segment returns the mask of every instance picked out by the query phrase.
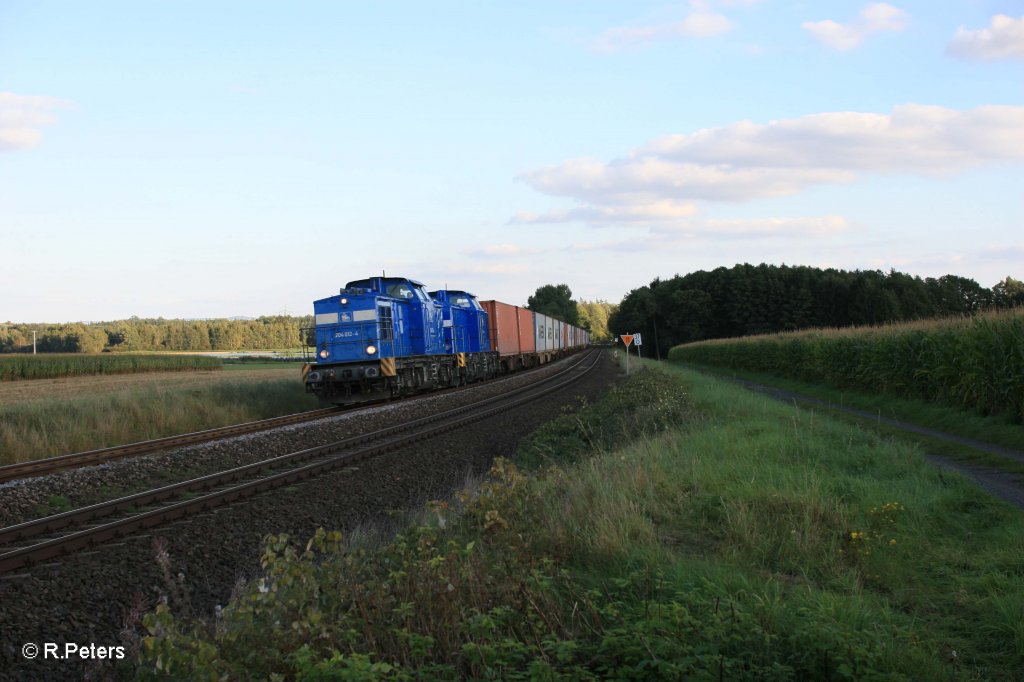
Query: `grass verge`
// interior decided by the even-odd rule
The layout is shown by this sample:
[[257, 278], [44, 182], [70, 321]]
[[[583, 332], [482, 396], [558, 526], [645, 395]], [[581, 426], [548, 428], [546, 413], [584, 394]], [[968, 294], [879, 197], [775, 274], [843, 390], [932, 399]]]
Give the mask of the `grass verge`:
[[[686, 363], [702, 372], [725, 378], [737, 378], [801, 394], [842, 407], [855, 408], [881, 417], [903, 421], [919, 426], [1024, 452], [1024, 427], [1005, 416], [987, 416], [925, 401], [845, 390], [780, 377], [763, 373], [729, 369]], [[890, 426], [873, 418], [851, 414], [842, 410], [798, 400], [797, 404], [839, 420], [871, 429], [882, 435], [921, 445], [927, 452], [970, 463], [977, 464], [1014, 474], [1024, 474], [1024, 465], [997, 455], [976, 449], [967, 444], [931, 437]]]
[[789, 407], [715, 379], [674, 367], [638, 374], [595, 406], [560, 417], [523, 444], [523, 461], [535, 467], [529, 474], [500, 459], [483, 485], [450, 503], [434, 502], [426, 514], [374, 550], [343, 542], [340, 533], [320, 532], [302, 548], [283, 537], [270, 537], [262, 560], [266, 575], [243, 590], [217, 619], [176, 619], [174, 599], [146, 616], [137, 677], [332, 679], [498, 678], [503, 679], [1017, 679], [1024, 666], [1024, 522], [1020, 514], [959, 478], [928, 467], [913, 447], [883, 441], [874, 433]]
[[228, 425], [317, 408], [316, 398], [304, 393], [304, 387], [292, 372], [287, 378], [250, 380], [238, 378], [180, 387], [159, 385], [63, 399], [35, 400], [0, 406], [0, 464], [8, 464], [72, 452], [82, 451]]

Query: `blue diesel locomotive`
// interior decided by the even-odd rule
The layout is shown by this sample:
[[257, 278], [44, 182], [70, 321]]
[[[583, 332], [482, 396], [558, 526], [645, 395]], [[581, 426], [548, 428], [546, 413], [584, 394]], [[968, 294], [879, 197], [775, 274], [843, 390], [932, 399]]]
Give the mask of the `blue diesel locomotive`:
[[388, 398], [467, 383], [496, 376], [499, 366], [497, 354], [492, 352], [486, 313], [474, 296], [465, 292], [447, 290], [428, 292], [423, 284], [412, 279], [393, 277], [374, 277], [350, 282], [337, 295], [314, 301], [315, 327], [307, 332], [316, 346], [311, 349], [313, 356], [302, 371], [307, 390], [318, 395], [322, 403], [345, 404]]
[[537, 366], [589, 344], [588, 332], [539, 313], [495, 301], [480, 302], [474, 295], [460, 290], [427, 291], [425, 285], [412, 279], [381, 276], [349, 282], [337, 295], [314, 301], [315, 327], [306, 330], [307, 362], [302, 371], [307, 392], [314, 392], [323, 404], [348, 404], [384, 399], [489, 379], [507, 371]]

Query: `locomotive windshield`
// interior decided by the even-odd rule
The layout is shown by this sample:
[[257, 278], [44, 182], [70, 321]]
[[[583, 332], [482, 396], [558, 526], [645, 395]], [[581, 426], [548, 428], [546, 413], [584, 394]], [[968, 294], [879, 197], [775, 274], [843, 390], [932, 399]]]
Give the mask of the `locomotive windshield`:
[[343, 290], [352, 293], [379, 292], [383, 295], [402, 300], [408, 300], [419, 298], [424, 301], [430, 300], [426, 293], [422, 284], [418, 282], [404, 278], [367, 278], [369, 279], [350, 281]]
[[414, 293], [412, 287], [407, 283], [404, 282], [388, 285], [385, 292], [389, 296], [401, 299], [410, 299], [414, 297]]

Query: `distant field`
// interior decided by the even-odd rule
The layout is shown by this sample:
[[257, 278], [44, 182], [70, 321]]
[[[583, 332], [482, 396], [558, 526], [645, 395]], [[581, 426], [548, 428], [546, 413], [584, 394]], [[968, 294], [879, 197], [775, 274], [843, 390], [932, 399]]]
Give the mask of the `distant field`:
[[44, 354], [38, 355], [12, 354], [0, 356], [0, 382], [97, 375], [144, 373], [151, 372], [207, 371], [221, 370], [222, 362], [219, 358], [183, 355], [59, 354]]
[[0, 465], [216, 427], [316, 408], [317, 400], [305, 392], [298, 367], [287, 363], [281, 368], [243, 368], [229, 372], [171, 372], [78, 377], [0, 383]]
[[301, 376], [298, 366], [287, 363], [282, 364], [225, 366], [225, 371], [165, 372], [154, 372], [131, 374], [112, 374], [43, 379], [28, 381], [0, 382], [0, 410], [6, 405], [37, 401], [50, 401], [85, 396], [99, 396], [113, 393], [138, 391], [151, 392], [179, 389], [189, 389], [200, 390], [205, 386], [215, 383], [292, 380], [301, 388]]
[[966, 318], [922, 321], [884, 327], [796, 332], [699, 342], [674, 347], [668, 359], [728, 369], [758, 372], [842, 389], [854, 389], [907, 398], [916, 398], [991, 415], [1003, 415], [1020, 423], [1024, 420], [1024, 311], [1017, 310]]

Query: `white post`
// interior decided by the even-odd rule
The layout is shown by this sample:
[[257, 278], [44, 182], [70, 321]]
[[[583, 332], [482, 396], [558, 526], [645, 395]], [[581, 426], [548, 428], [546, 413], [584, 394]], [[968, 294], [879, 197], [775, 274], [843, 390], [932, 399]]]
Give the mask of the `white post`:
[[36, 353], [36, 334], [37, 334], [36, 330], [32, 330], [33, 338], [33, 355], [37, 354]]

